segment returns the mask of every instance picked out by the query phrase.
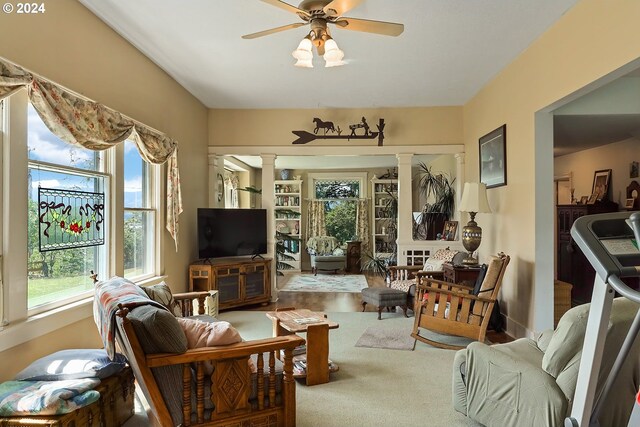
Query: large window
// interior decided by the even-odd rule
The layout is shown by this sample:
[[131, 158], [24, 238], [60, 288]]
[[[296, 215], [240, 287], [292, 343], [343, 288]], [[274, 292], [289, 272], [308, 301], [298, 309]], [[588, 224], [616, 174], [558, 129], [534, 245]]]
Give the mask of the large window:
[[361, 180], [357, 178], [345, 178], [341, 179], [314, 179], [314, 198], [325, 201], [325, 225], [327, 235], [336, 237], [341, 244], [350, 240], [357, 234], [356, 227], [356, 218], [357, 206], [356, 201], [361, 197]]
[[156, 202], [154, 187], [154, 176], [153, 172], [157, 167], [146, 162], [142, 159], [134, 143], [130, 141], [125, 141], [124, 146], [124, 270], [125, 277], [132, 278], [147, 276], [154, 272], [154, 255], [156, 251], [155, 239], [156, 223]]
[[[46, 308], [63, 304], [86, 294], [94, 289], [89, 275], [92, 270], [104, 276], [106, 269], [106, 253], [103, 245], [40, 252], [39, 230], [38, 189], [45, 188], [101, 193], [108, 197], [106, 177], [103, 171], [103, 160], [99, 153], [70, 145], [53, 135], [42, 121], [33, 107], [29, 103], [28, 112], [28, 227], [27, 249], [28, 287], [28, 309]], [[68, 225], [62, 219], [51, 226], [66, 229]], [[70, 203], [67, 198], [63, 196], [62, 201]]]

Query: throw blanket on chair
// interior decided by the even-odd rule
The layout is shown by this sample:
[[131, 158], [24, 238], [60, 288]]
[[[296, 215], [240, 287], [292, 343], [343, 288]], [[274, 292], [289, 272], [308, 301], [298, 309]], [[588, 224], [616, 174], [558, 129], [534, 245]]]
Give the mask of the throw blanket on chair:
[[8, 381], [0, 384], [0, 416], [41, 415], [55, 415], [68, 413], [98, 401], [100, 396], [99, 391], [93, 390], [101, 381], [96, 378], [54, 381]]
[[167, 308], [149, 298], [142, 288], [128, 280], [121, 277], [113, 277], [107, 281], [96, 283], [93, 309], [94, 319], [102, 338], [103, 344], [109, 358], [113, 360], [115, 356], [115, 335], [116, 321], [115, 317], [120, 305], [130, 309], [141, 305], [150, 304], [166, 309]]

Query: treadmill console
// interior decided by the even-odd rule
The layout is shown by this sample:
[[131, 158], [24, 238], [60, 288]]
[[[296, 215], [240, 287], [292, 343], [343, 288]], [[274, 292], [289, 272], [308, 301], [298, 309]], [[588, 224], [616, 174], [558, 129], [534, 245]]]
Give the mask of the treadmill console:
[[600, 277], [605, 281], [612, 274], [622, 277], [640, 276], [640, 251], [638, 247], [640, 228], [640, 213], [620, 212], [584, 216], [577, 219], [572, 226], [571, 235]]

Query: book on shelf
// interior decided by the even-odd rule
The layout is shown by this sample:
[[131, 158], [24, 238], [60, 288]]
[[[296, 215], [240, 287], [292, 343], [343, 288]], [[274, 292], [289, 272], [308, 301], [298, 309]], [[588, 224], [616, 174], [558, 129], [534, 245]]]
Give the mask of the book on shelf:
[[[306, 353], [306, 344], [303, 344], [298, 346], [293, 349], [292, 355], [295, 356], [301, 355]], [[282, 358], [284, 358], [285, 352], [284, 350], [280, 350], [281, 359]]]
[[[295, 360], [294, 359], [293, 366], [293, 373], [296, 375], [302, 375], [306, 374], [307, 363], [305, 357], [302, 357]], [[328, 367], [330, 371], [336, 370], [337, 366], [330, 360], [328, 360]]]

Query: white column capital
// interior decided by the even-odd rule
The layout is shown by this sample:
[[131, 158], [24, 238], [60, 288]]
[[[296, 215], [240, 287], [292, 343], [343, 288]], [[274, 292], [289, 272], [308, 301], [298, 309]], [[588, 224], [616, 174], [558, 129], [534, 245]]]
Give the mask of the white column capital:
[[275, 164], [275, 160], [277, 157], [277, 155], [276, 154], [272, 154], [269, 153], [265, 154], [260, 154], [261, 160], [262, 158], [262, 162], [263, 168], [265, 164], [271, 165]]
[[465, 162], [465, 153], [458, 153], [454, 154], [455, 159], [456, 159], [459, 164], [464, 164]]
[[218, 159], [221, 157], [216, 154], [208, 154], [208, 165], [217, 165]]
[[413, 155], [412, 153], [400, 153], [395, 155], [398, 160], [398, 164], [401, 165], [405, 165], [409, 164], [410, 165], [412, 161]]

